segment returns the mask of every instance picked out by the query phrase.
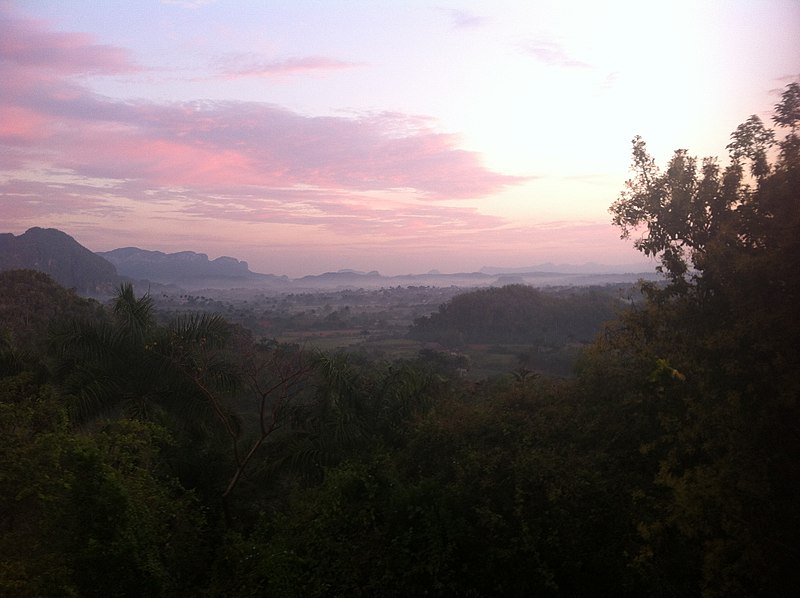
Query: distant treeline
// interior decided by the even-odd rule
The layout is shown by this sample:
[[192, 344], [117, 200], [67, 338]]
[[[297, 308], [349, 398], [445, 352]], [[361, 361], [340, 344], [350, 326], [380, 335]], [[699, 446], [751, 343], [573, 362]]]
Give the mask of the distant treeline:
[[622, 304], [615, 291], [573, 289], [559, 292], [545, 291], [518, 284], [495, 288], [482, 289], [459, 295], [439, 307], [438, 312], [416, 319], [408, 334], [415, 340], [434, 342], [453, 347], [474, 343], [504, 343], [561, 346], [569, 342], [589, 342], [598, 334], [604, 322], [619, 314]]

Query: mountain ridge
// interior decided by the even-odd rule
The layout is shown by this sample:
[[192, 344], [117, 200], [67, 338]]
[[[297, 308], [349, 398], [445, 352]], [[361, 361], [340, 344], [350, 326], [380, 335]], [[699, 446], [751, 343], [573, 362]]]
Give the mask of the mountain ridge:
[[193, 286], [210, 281], [231, 285], [252, 286], [261, 284], [269, 286], [274, 286], [289, 282], [288, 277], [269, 274], [263, 274], [250, 271], [247, 262], [228, 256], [222, 256], [210, 261], [207, 254], [190, 251], [183, 251], [172, 253], [141, 249], [137, 247], [124, 247], [96, 254], [111, 262], [122, 275], [139, 280], [144, 280], [161, 284], [188, 285]]
[[89, 296], [111, 295], [117, 285], [126, 280], [141, 284], [171, 287], [175, 290], [256, 289], [273, 292], [301, 292], [325, 289], [331, 290], [403, 286], [474, 287], [522, 284], [533, 286], [581, 286], [616, 283], [632, 283], [642, 278], [658, 279], [654, 271], [646, 272], [631, 266], [604, 266], [590, 262], [581, 266], [545, 264], [528, 267], [485, 267], [476, 272], [444, 273], [432, 270], [424, 274], [409, 274], [385, 276], [374, 270], [366, 272], [349, 269], [304, 276], [292, 279], [284, 275], [264, 274], [251, 271], [247, 262], [226, 255], [210, 260], [207, 254], [190, 251], [169, 253], [132, 247], [122, 247], [110, 251], [92, 252], [62, 230], [33, 227], [18, 237], [8, 233], [0, 234], [0, 270], [31, 269], [45, 272], [62, 285]]

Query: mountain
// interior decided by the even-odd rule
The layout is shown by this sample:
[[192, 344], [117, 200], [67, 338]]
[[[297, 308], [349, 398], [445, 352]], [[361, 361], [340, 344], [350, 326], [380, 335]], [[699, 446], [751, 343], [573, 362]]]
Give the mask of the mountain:
[[640, 278], [657, 279], [657, 275], [643, 266], [616, 267], [591, 264], [580, 266], [545, 264], [528, 268], [485, 267], [479, 272], [444, 274], [437, 271], [386, 277], [375, 271], [343, 270], [308, 276], [291, 280], [287, 277], [251, 272], [247, 263], [226, 255], [210, 261], [206, 254], [189, 251], [170, 253], [127, 247], [105, 252], [93, 253], [62, 231], [36, 227], [17, 237], [10, 233], [0, 234], [0, 271], [16, 269], [30, 269], [47, 273], [60, 284], [85, 296], [111, 296], [117, 284], [126, 279], [143, 285], [143, 291], [159, 285], [188, 290], [235, 289], [258, 289], [270, 292], [303, 292], [323, 289], [374, 288], [401, 286], [476, 287], [524, 284], [537, 287], [550, 286], [582, 286], [622, 282], [633, 283]]
[[225, 256], [210, 260], [206, 254], [187, 251], [166, 254], [160, 251], [143, 250], [134, 246], [96, 253], [116, 266], [118, 272], [122, 275], [130, 278], [164, 284], [172, 284], [189, 289], [220, 287], [221, 288], [246, 287], [278, 287], [288, 283], [288, 277], [255, 273], [250, 271], [247, 262]]
[[104, 296], [112, 294], [120, 279], [114, 265], [78, 243], [74, 238], [59, 230], [35, 227], [18, 236], [11, 233], [0, 234], [0, 271], [27, 269], [44, 272], [64, 287], [74, 289], [78, 294], [86, 296]]
[[385, 276], [374, 270], [368, 272], [346, 269], [290, 279], [284, 276], [251, 272], [247, 263], [231, 257], [221, 257], [210, 261], [206, 254], [189, 251], [168, 254], [134, 247], [127, 247], [97, 254], [114, 264], [120, 274], [133, 279], [174, 286], [189, 290], [199, 290], [244, 288], [288, 292], [312, 292], [317, 290], [372, 289], [399, 286], [475, 287], [523, 284], [539, 287], [548, 286], [583, 286], [621, 282], [634, 283], [640, 278], [651, 278], [650, 273], [641, 274], [647, 267], [604, 266], [597, 264], [586, 264], [579, 266], [546, 264], [529, 268], [509, 268], [487, 267], [478, 272], [444, 274], [434, 270], [424, 274], [412, 274]]

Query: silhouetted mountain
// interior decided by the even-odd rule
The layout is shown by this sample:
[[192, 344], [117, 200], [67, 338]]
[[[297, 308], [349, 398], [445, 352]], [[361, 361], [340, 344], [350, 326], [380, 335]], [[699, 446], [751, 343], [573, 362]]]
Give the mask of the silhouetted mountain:
[[210, 260], [206, 254], [187, 251], [167, 254], [160, 251], [153, 251], [132, 247], [97, 253], [116, 266], [119, 273], [130, 278], [164, 284], [172, 284], [187, 288], [200, 288], [220, 286], [224, 288], [266, 286], [280, 286], [289, 282], [287, 277], [255, 273], [250, 271], [246, 262], [225, 256]]
[[535, 287], [554, 286], [583, 286], [621, 282], [631, 283], [640, 278], [658, 279], [658, 275], [641, 267], [602, 266], [597, 264], [578, 266], [544, 264], [527, 268], [508, 268], [486, 267], [479, 272], [459, 273], [444, 273], [434, 270], [427, 273], [384, 276], [376, 271], [365, 272], [347, 269], [293, 279], [250, 271], [247, 262], [225, 256], [210, 260], [206, 254], [189, 251], [166, 253], [131, 247], [93, 253], [62, 231], [36, 227], [17, 237], [9, 233], [0, 235], [0, 270], [31, 269], [46, 273], [60, 284], [87, 296], [107, 296], [113, 294], [116, 286], [125, 278], [144, 286], [142, 292], [161, 285], [174, 290], [227, 289], [255, 289], [300, 292], [324, 289], [367, 289], [400, 286], [426, 286], [471, 288], [512, 284], [524, 284]]
[[75, 289], [80, 295], [102, 296], [111, 294], [120, 280], [114, 265], [78, 243], [74, 238], [59, 230], [35, 227], [18, 236], [10, 233], [0, 234], [0, 271], [27, 269], [43, 272], [64, 287]]

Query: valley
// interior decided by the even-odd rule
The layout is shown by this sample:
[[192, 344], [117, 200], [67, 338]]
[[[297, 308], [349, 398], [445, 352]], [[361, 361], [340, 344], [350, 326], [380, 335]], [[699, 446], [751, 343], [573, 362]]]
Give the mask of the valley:
[[409, 334], [416, 321], [430, 316], [456, 297], [478, 291], [474, 288], [422, 286], [396, 287], [376, 289], [346, 289], [309, 292], [270, 294], [245, 289], [231, 290], [206, 290], [201, 294], [160, 292], [152, 294], [158, 316], [163, 322], [186, 313], [217, 314], [248, 331], [256, 342], [264, 344], [287, 344], [318, 351], [348, 353], [351, 359], [366, 361], [426, 359], [449, 373], [475, 381], [489, 377], [509, 375], [518, 369], [558, 376], [571, 376], [581, 348], [592, 340], [601, 330], [604, 317], [614, 315], [611, 307], [599, 315], [589, 313], [599, 305], [626, 305], [639, 296], [633, 285], [625, 283], [590, 287], [546, 287], [538, 291], [542, 295], [565, 304], [567, 298], [584, 297], [586, 301], [564, 317], [576, 320], [589, 315], [589, 321], [579, 338], [551, 334], [549, 338], [525, 338], [502, 331], [493, 338], [470, 337], [465, 339], [444, 331], [423, 338]]

